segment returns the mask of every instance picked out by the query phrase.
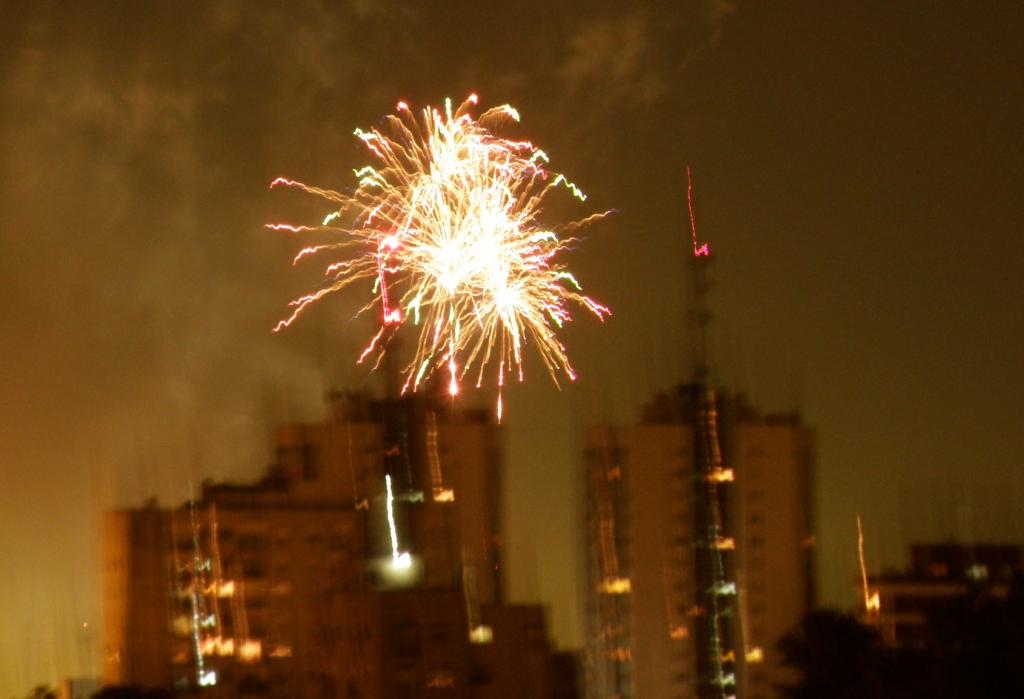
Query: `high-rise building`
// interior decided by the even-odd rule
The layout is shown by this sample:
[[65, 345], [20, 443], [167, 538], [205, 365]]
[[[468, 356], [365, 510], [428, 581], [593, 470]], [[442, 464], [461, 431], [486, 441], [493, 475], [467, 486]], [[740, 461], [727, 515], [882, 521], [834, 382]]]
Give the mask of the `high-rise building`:
[[485, 412], [459, 411], [424, 396], [398, 400], [372, 400], [363, 395], [333, 395], [330, 416], [324, 423], [287, 425], [277, 430], [274, 462], [259, 483], [243, 485], [205, 483], [199, 497], [176, 509], [147, 508], [108, 513], [104, 536], [105, 682], [229, 697], [246, 696], [288, 699], [445, 696], [476, 697], [548, 696], [552, 661], [541, 607], [503, 604], [502, 590], [500, 506], [501, 442], [499, 429]]
[[741, 400], [722, 395], [711, 386], [708, 342], [711, 248], [698, 238], [691, 172], [687, 166], [687, 194], [693, 249], [689, 262], [691, 290], [688, 311], [691, 334], [692, 381], [658, 397], [644, 409], [642, 420], [635, 425], [594, 427], [587, 433], [584, 460], [586, 501], [587, 607], [587, 696], [625, 698], [767, 699], [786, 674], [774, 646], [812, 604], [812, 500], [813, 433], [795, 416], [762, 416]]
[[390, 477], [393, 516], [401, 539], [409, 539], [415, 548], [418, 571], [427, 586], [452, 586], [471, 576], [478, 605], [501, 600], [501, 482], [503, 449], [500, 430], [486, 410], [453, 410], [450, 403], [421, 396], [395, 400], [372, 400], [364, 394], [332, 394], [330, 418], [323, 423], [282, 426], [278, 431], [276, 476], [291, 484], [294, 499], [311, 502], [331, 502], [367, 514], [369, 545], [367, 555], [386, 565], [392, 555], [386, 503], [386, 476]]
[[172, 573], [167, 555], [170, 539], [168, 513], [151, 502], [143, 509], [106, 513], [102, 528], [102, 565], [103, 613], [105, 633], [104, 681], [109, 684], [167, 686], [171, 683], [170, 665], [165, 661], [169, 654], [170, 636], [166, 633], [170, 610], [169, 583]]
[[[753, 699], [775, 696], [774, 684], [788, 678], [774, 645], [813, 604], [812, 557], [813, 548], [812, 495], [814, 433], [795, 416], [761, 415], [740, 400], [708, 402], [700, 384], [690, 384], [660, 396], [644, 409], [642, 421], [632, 425], [591, 427], [586, 437], [584, 464], [586, 499], [588, 696], [650, 699], [708, 696], [706, 659], [710, 647], [719, 655], [723, 695]], [[719, 518], [713, 536], [708, 534], [706, 479], [722, 484]], [[722, 448], [715, 469], [700, 468], [707, 442], [709, 407], [714, 410], [715, 440]], [[719, 638], [708, 636], [709, 599], [720, 605]], [[701, 567], [721, 565], [717, 582]]]

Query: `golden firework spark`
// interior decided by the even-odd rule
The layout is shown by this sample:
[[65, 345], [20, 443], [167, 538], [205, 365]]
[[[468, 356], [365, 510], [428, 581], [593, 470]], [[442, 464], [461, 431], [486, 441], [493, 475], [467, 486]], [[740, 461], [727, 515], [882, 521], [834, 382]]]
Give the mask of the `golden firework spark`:
[[318, 232], [327, 236], [326, 241], [303, 248], [293, 262], [317, 255], [330, 255], [324, 286], [291, 302], [292, 313], [276, 325], [275, 332], [289, 325], [312, 303], [362, 280], [373, 281], [373, 298], [360, 312], [379, 307], [380, 327], [357, 361], [375, 355], [378, 364], [392, 332], [409, 321], [419, 328], [412, 360], [403, 368], [404, 390], [416, 390], [436, 369], [447, 369], [450, 395], [457, 395], [461, 380], [473, 370], [479, 388], [487, 365], [496, 366], [499, 420], [502, 412], [501, 388], [510, 370], [522, 381], [523, 349], [532, 342], [555, 382], [560, 373], [576, 378], [566, 351], [555, 332], [571, 319], [570, 306], [579, 305], [603, 319], [610, 310], [582, 293], [576, 278], [555, 258], [576, 240], [566, 235], [606, 213], [600, 213], [554, 228], [539, 222], [542, 201], [554, 188], [566, 189], [583, 202], [585, 195], [562, 175], [546, 170], [547, 155], [528, 141], [511, 140], [496, 135], [493, 129], [520, 116], [508, 105], [490, 109], [475, 120], [469, 112], [478, 100], [474, 94], [453, 112], [450, 100], [443, 111], [425, 107], [417, 118], [405, 103], [398, 103], [397, 113], [386, 117], [381, 130], [354, 131], [378, 162], [355, 171], [359, 183], [352, 193], [339, 193], [279, 177], [270, 185], [296, 188], [322, 197], [337, 205], [318, 225], [269, 224], [268, 228], [293, 233]]

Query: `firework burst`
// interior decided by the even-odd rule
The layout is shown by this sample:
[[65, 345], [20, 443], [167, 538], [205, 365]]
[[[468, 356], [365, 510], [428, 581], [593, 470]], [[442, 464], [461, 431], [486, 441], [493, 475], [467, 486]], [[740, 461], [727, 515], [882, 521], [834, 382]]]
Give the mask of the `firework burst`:
[[404, 391], [417, 389], [435, 370], [447, 371], [449, 393], [455, 395], [468, 374], [479, 388], [490, 365], [499, 388], [497, 410], [501, 416], [501, 388], [509, 372], [521, 380], [524, 347], [532, 342], [556, 385], [560, 374], [576, 378], [565, 349], [555, 332], [571, 319], [570, 308], [579, 305], [602, 319], [611, 311], [583, 294], [574, 276], [555, 258], [575, 241], [569, 234], [605, 213], [555, 227], [544, 226], [538, 219], [544, 199], [554, 189], [565, 189], [582, 201], [587, 197], [562, 175], [546, 170], [547, 155], [529, 142], [505, 139], [492, 130], [520, 115], [508, 105], [490, 109], [476, 119], [469, 113], [477, 101], [475, 94], [454, 111], [447, 100], [444, 112], [428, 107], [417, 116], [402, 102], [379, 129], [354, 131], [377, 162], [355, 171], [359, 183], [351, 193], [341, 193], [278, 177], [271, 185], [295, 188], [322, 197], [336, 206], [318, 225], [269, 224], [268, 228], [289, 233], [319, 233], [324, 241], [301, 249], [293, 261], [329, 256], [322, 287], [291, 302], [292, 313], [276, 325], [275, 332], [287, 327], [315, 301], [360, 281], [372, 283], [373, 297], [360, 312], [377, 309], [381, 326], [359, 358], [360, 363], [373, 356], [378, 365], [393, 332], [409, 321], [419, 329], [412, 360], [403, 368]]

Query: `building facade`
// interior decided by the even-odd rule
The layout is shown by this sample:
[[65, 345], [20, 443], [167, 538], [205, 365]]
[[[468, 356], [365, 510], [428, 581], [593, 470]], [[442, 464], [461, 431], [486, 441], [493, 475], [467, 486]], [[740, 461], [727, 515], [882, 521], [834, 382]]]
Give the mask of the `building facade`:
[[287, 425], [277, 430], [273, 464], [257, 484], [205, 484], [197, 499], [174, 509], [150, 507], [108, 513], [104, 530], [105, 684], [168, 688], [182, 695], [308, 699], [336, 697], [478, 697], [549, 696], [552, 656], [541, 607], [503, 604], [501, 578], [501, 438], [499, 429], [485, 412], [457, 411], [425, 397], [375, 401], [361, 394], [333, 395], [329, 417], [324, 423]]
[[[626, 426], [596, 426], [588, 431], [584, 456], [586, 502], [588, 693], [591, 697], [677, 698], [706, 696], [699, 644], [715, 642], [727, 686], [717, 688], [725, 696], [774, 697], [774, 684], [788, 678], [774, 646], [799, 620], [813, 603], [813, 555], [812, 486], [814, 434], [794, 416], [762, 416], [740, 400], [718, 401], [716, 424], [722, 451], [721, 464], [714, 472], [700, 469], [701, 428], [694, 408], [695, 386], [682, 386], [647, 405], [640, 423]], [[709, 639], [700, 631], [707, 612], [706, 578], [699, 568], [709, 560], [720, 561], [723, 626], [720, 639]], [[721, 482], [721, 523], [718, 535], [708, 538], [699, 510], [707, 493], [701, 481], [710, 477]], [[702, 557], [701, 547], [714, 548], [719, 558]]]

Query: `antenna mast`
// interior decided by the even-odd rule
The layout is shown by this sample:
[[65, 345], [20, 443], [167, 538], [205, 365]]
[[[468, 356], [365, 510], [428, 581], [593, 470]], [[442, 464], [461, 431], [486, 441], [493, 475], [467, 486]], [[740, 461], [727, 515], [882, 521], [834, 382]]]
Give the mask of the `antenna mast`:
[[707, 269], [713, 260], [708, 243], [699, 243], [697, 231], [693, 195], [693, 183], [691, 169], [687, 165], [687, 201], [691, 227], [693, 255], [690, 261], [692, 273], [691, 278], [693, 286], [692, 303], [690, 318], [693, 334], [693, 381], [698, 384], [706, 383], [708, 376], [707, 353], [707, 327], [713, 317], [708, 302], [708, 293], [712, 284], [707, 277]]
[[730, 699], [736, 696], [736, 631], [733, 620], [738, 619], [736, 606], [737, 590], [729, 572], [735, 567], [725, 557], [735, 549], [735, 540], [726, 536], [723, 512], [723, 488], [734, 479], [733, 470], [724, 466], [719, 432], [717, 398], [709, 383], [707, 327], [712, 317], [707, 296], [711, 285], [706, 272], [712, 260], [709, 245], [698, 240], [694, 208], [692, 172], [687, 166], [687, 196], [693, 247], [691, 262], [693, 289], [691, 313], [693, 336], [693, 394], [696, 411], [695, 439], [696, 503], [696, 575], [700, 612], [697, 617], [697, 654], [698, 696], [702, 699]]

